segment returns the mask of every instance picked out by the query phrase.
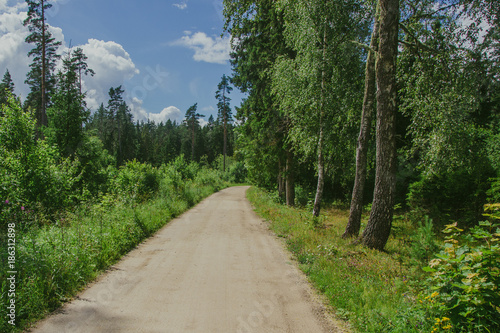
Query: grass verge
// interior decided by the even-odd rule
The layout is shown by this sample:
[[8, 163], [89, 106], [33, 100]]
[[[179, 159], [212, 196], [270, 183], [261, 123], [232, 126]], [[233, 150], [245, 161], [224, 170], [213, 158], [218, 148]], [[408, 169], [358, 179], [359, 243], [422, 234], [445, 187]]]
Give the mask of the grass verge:
[[350, 240], [345, 240], [341, 238], [348, 220], [348, 210], [333, 208], [325, 209], [320, 221], [314, 221], [309, 211], [301, 208], [290, 208], [273, 201], [272, 196], [261, 190], [253, 187], [246, 194], [254, 206], [257, 214], [269, 221], [270, 228], [280, 237], [285, 239], [287, 246], [299, 263], [300, 268], [305, 272], [315, 288], [325, 295], [337, 316], [349, 322], [353, 330], [359, 332], [430, 332], [434, 324], [418, 304], [419, 282], [422, 278], [421, 271], [412, 258], [409, 238], [414, 230], [402, 219], [395, 219], [394, 231], [386, 247], [386, 252], [374, 251], [358, 245], [352, 245]]

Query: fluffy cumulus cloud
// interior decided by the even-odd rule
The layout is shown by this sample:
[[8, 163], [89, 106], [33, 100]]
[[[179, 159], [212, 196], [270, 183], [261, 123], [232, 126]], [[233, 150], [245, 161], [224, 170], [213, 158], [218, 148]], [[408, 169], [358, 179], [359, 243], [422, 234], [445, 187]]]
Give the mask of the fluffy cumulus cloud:
[[6, 0], [0, 0], [0, 69], [1, 71], [0, 76], [2, 76], [7, 68], [11, 74], [16, 88], [16, 93], [26, 96], [28, 91], [24, 86], [25, 75], [29, 70], [29, 66], [30, 60], [27, 55], [32, 46], [26, 43], [25, 40], [29, 32], [27, 28], [23, 26], [23, 22], [26, 17], [26, 11], [22, 11], [24, 7], [22, 4], [14, 6], [8, 6]]
[[197, 61], [202, 61], [210, 63], [226, 64], [230, 57], [229, 56], [231, 48], [229, 36], [224, 38], [207, 36], [204, 32], [199, 32], [193, 33], [186, 31], [186, 35], [180, 39], [172, 43], [172, 45], [180, 45], [191, 49], [195, 52], [193, 59]]
[[[95, 110], [101, 103], [105, 103], [108, 98], [107, 93], [110, 87], [115, 87], [121, 85], [139, 72], [130, 56], [121, 45], [112, 41], [104, 41], [90, 38], [87, 43], [80, 46], [88, 57], [88, 64], [97, 74], [93, 77], [84, 78], [84, 87], [87, 91], [87, 102], [89, 107]], [[7, 68], [12, 76], [16, 89], [16, 93], [25, 98], [29, 92], [29, 88], [24, 83], [32, 59], [26, 55], [34, 46], [24, 42], [29, 33], [27, 28], [23, 26], [23, 22], [26, 17], [27, 9], [24, 1], [9, 5], [6, 0], [0, 0], [0, 72], [1, 77]], [[63, 43], [58, 52], [63, 55], [68, 52], [64, 39], [65, 37], [61, 28], [49, 26], [50, 31], [55, 39]], [[59, 0], [55, 4], [63, 4], [69, 0]]]
[[136, 67], [130, 56], [121, 45], [112, 41], [105, 41], [94, 39], [89, 39], [87, 43], [80, 46], [88, 58], [87, 63], [96, 73], [94, 77], [87, 77], [85, 80], [85, 87], [87, 90], [87, 101], [88, 105], [91, 109], [95, 109], [102, 103], [108, 99], [107, 93], [111, 87], [116, 87], [123, 84], [127, 80], [131, 79], [135, 75], [140, 73]]
[[184, 118], [184, 114], [175, 106], [171, 106], [164, 108], [161, 112], [157, 113], [149, 113], [142, 107], [143, 101], [135, 97], [134, 96], [129, 104], [130, 109], [133, 116], [134, 116], [134, 120], [141, 121], [146, 121], [148, 120], [153, 121], [158, 124], [162, 122], [165, 123], [167, 120], [176, 121], [178, 124], [182, 122]]
[[183, 114], [177, 107], [173, 106], [168, 106], [170, 107], [165, 108], [159, 113], [150, 113], [149, 115], [149, 119], [157, 123], [164, 122], [168, 120], [169, 118], [171, 121], [175, 121], [178, 123], [182, 122], [184, 118]]

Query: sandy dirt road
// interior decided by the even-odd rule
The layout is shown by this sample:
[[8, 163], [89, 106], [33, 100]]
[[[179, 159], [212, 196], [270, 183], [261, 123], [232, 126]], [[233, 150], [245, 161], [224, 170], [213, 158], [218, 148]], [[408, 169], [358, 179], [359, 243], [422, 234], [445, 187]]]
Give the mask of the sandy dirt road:
[[248, 187], [234, 187], [216, 193], [173, 221], [125, 257], [108, 272], [71, 302], [32, 329], [32, 332], [48, 332], [53, 333], [74, 332], [204, 332], [224, 333], [283, 332], [311, 333], [322, 332], [342, 332], [325, 314], [324, 308], [314, 296], [305, 278], [291, 261], [281, 242], [272, 235], [263, 221], [256, 216], [245, 196]]

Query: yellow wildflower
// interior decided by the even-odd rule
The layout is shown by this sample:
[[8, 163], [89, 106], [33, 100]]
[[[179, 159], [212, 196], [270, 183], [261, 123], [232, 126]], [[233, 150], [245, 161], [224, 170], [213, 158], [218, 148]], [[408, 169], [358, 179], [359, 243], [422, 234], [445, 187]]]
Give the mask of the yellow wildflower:
[[439, 295], [439, 293], [438, 292], [434, 292], [429, 296], [432, 298], [433, 298]]

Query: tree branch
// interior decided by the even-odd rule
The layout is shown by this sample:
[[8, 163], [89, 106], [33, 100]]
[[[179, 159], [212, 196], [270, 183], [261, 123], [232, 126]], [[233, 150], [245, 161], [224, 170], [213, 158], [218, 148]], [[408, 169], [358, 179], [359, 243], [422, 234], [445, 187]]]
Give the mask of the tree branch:
[[365, 44], [354, 40], [349, 41], [357, 46], [362, 48], [366, 50], [367, 51], [376, 52], [375, 50], [368, 45]]
[[439, 51], [428, 46], [422, 43], [403, 23], [400, 23], [399, 25], [403, 31], [407, 34], [414, 40], [415, 44], [410, 43], [406, 42], [400, 40], [399, 42], [407, 46], [415, 47], [418, 51], [420, 48], [433, 53], [440, 53]]

